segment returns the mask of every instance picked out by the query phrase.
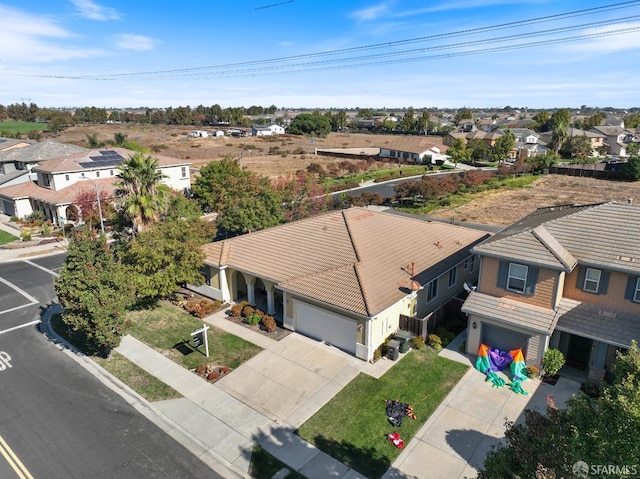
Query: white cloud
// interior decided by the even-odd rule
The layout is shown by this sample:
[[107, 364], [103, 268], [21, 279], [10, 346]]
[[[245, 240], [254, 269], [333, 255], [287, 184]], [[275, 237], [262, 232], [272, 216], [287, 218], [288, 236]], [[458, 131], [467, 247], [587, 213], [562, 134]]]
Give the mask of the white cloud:
[[122, 49], [138, 51], [146, 51], [153, 50], [159, 42], [147, 36], [132, 34], [122, 33], [124, 34], [118, 34], [114, 36], [115, 44], [118, 47]]
[[61, 61], [79, 58], [85, 58], [105, 54], [103, 50], [81, 46], [67, 45], [61, 41], [76, 38], [75, 34], [63, 28], [51, 17], [34, 15], [9, 7], [0, 5], [0, 16], [3, 22], [3, 26], [0, 30], [0, 57], [3, 63], [10, 63], [29, 64]]
[[280, 41], [279, 44], [281, 46], [287, 47], [296, 45], [294, 44], [296, 43], [289, 41]]
[[440, 12], [454, 10], [459, 10], [483, 7], [489, 7], [495, 5], [520, 4], [525, 3], [547, 3], [536, 0], [533, 2], [525, 1], [503, 0], [463, 0], [465, 1], [453, 2], [446, 2], [422, 8], [401, 11], [393, 14], [394, 17], [406, 17], [430, 13]]
[[88, 19], [100, 21], [117, 20], [121, 18], [120, 13], [114, 9], [99, 5], [91, 0], [70, 0], [72, 4], [76, 7], [76, 9], [81, 16]]
[[388, 13], [390, 6], [389, 2], [383, 2], [376, 5], [352, 12], [350, 16], [355, 19], [359, 21], [371, 21], [376, 19]]
[[[608, 53], [626, 50], [636, 50], [640, 48], [640, 22], [628, 22], [630, 23], [619, 24], [589, 29], [585, 30], [582, 34], [589, 35], [603, 35], [596, 38], [586, 40], [577, 44], [570, 45], [565, 49], [571, 52], [594, 53]], [[628, 33], [609, 35], [606, 34], [618, 30], [627, 30]]]

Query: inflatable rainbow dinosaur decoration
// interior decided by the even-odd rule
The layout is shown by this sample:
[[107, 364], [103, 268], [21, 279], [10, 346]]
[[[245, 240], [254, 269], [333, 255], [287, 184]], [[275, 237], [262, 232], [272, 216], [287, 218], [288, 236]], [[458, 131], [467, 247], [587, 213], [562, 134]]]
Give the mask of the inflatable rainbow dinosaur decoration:
[[510, 389], [518, 394], [528, 395], [528, 393], [522, 389], [521, 382], [528, 378], [527, 373], [524, 355], [521, 349], [517, 349], [507, 352], [492, 348], [484, 344], [481, 344], [478, 353], [478, 357], [476, 361], [476, 369], [480, 371], [486, 375], [486, 381], [491, 382], [494, 388], [501, 387], [506, 384], [505, 380], [498, 376], [497, 372], [502, 371], [510, 366], [512, 376], [512, 380], [508, 385]]

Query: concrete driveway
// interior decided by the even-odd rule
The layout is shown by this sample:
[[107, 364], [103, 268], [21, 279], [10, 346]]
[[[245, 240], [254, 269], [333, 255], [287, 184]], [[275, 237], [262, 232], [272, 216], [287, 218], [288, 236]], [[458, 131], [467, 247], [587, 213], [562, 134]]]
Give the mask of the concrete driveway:
[[300, 426], [336, 394], [360, 372], [355, 359], [340, 351], [313, 340], [297, 334], [292, 334], [275, 343], [239, 367], [231, 374], [216, 382], [216, 386], [278, 423], [295, 428]]
[[554, 387], [535, 379], [524, 382], [523, 387], [530, 394], [526, 396], [516, 394], [506, 387], [495, 389], [485, 381], [485, 375], [471, 368], [440, 405], [395, 461], [383, 479], [399, 478], [446, 479], [476, 477], [478, 467], [482, 466], [487, 452], [504, 438], [505, 420], [522, 422], [524, 409], [545, 411], [549, 394], [553, 396], [557, 407], [563, 407], [567, 400], [579, 391], [580, 383], [562, 377]]

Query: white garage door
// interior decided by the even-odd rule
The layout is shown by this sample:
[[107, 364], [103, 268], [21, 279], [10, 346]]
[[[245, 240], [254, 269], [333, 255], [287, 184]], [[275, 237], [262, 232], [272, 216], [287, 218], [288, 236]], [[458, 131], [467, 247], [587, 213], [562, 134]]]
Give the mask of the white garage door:
[[302, 301], [295, 301], [297, 324], [296, 331], [316, 339], [325, 341], [330, 344], [355, 355], [356, 345], [357, 322]]
[[507, 329], [485, 323], [482, 323], [482, 343], [490, 347], [504, 351], [509, 351], [515, 349], [522, 348], [525, 355], [526, 355], [526, 348], [529, 337], [528, 335]]

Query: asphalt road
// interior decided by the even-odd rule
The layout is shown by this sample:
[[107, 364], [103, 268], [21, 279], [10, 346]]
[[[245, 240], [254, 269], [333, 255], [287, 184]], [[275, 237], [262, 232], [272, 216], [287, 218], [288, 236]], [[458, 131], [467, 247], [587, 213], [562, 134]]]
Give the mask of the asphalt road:
[[43, 479], [132, 478], [219, 478], [217, 474], [154, 424], [141, 415], [113, 391], [107, 388], [78, 364], [49, 343], [36, 327], [42, 308], [54, 298], [52, 271], [58, 271], [64, 259], [61, 254], [37, 259], [0, 264], [0, 478]]

